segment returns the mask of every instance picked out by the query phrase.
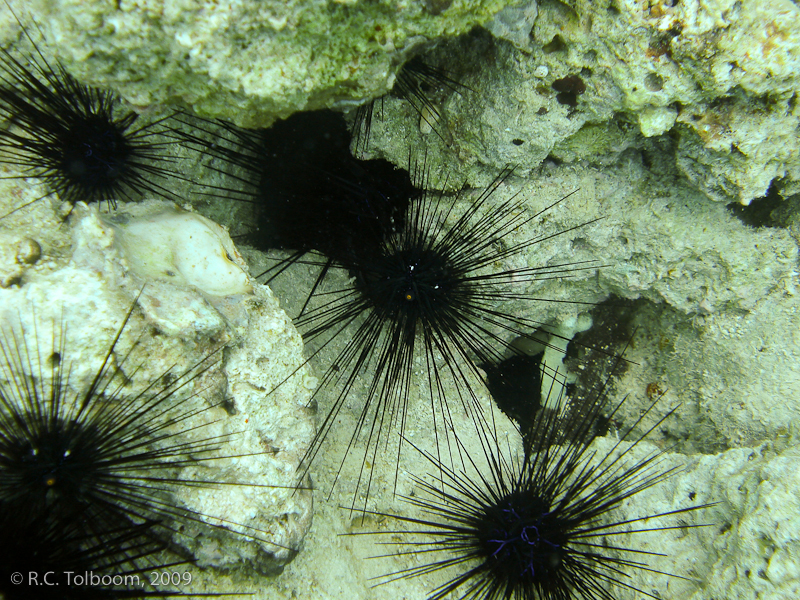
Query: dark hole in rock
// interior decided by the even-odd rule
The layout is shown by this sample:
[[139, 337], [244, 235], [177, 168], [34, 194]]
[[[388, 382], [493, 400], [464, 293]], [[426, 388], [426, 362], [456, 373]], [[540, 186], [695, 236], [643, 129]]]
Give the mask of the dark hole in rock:
[[452, 5], [452, 0], [425, 0], [425, 7], [429, 13], [435, 16], [440, 14]]
[[539, 409], [541, 401], [541, 390], [542, 384], [540, 367], [543, 356], [543, 351], [534, 355], [516, 355], [494, 364], [485, 364], [481, 366], [487, 373], [487, 387], [497, 406], [510, 418], [517, 422], [523, 430], [533, 424], [535, 413]]
[[577, 75], [571, 75], [554, 81], [552, 85], [553, 89], [558, 93], [556, 97], [557, 101], [561, 104], [573, 107], [577, 107], [577, 96], [585, 92], [586, 86], [582, 79]]
[[551, 53], [566, 50], [567, 46], [563, 39], [557, 34], [552, 39], [549, 43], [544, 45], [541, 49], [546, 53]]
[[732, 203], [727, 205], [728, 210], [741, 221], [748, 226], [756, 228], [767, 227], [778, 227], [785, 226], [772, 213], [781, 206], [784, 201], [773, 184], [769, 189], [765, 197], [753, 199], [748, 206], [744, 206], [738, 203]]

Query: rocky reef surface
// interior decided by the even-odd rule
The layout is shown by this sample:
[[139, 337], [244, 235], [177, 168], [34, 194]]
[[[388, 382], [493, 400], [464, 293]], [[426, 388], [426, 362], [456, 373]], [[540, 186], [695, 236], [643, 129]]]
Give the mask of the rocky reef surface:
[[[667, 556], [647, 558], [653, 568], [687, 577], [679, 579], [634, 572], [631, 583], [663, 599], [800, 598], [800, 459], [798, 451], [800, 414], [798, 260], [800, 193], [800, 6], [790, 0], [541, 0], [537, 2], [398, 1], [282, 2], [85, 2], [32, 0], [25, 8], [43, 30], [46, 49], [85, 82], [112, 89], [145, 113], [178, 107], [256, 127], [300, 109], [352, 106], [388, 90], [401, 63], [417, 52], [468, 87], [431, 91], [442, 116], [433, 132], [404, 99], [385, 97], [366, 152], [406, 166], [410, 150], [426, 156], [435, 173], [449, 173], [451, 183], [485, 186], [508, 163], [517, 167], [496, 198], [521, 193], [531, 213], [576, 190], [569, 199], [514, 235], [524, 239], [578, 226], [576, 233], [535, 245], [525, 259], [530, 266], [592, 259], [603, 267], [562, 279], [539, 282], [523, 292], [555, 301], [517, 304], [519, 315], [557, 328], [590, 314], [595, 324], [585, 343], [624, 345], [633, 334], [627, 367], [615, 383], [614, 395], [628, 398], [618, 419], [628, 423], [659, 397], [650, 421], [679, 408], [648, 440], [666, 450], [661, 466], [683, 468], [670, 482], [639, 494], [622, 508], [627, 515], [667, 511], [692, 503], [716, 502], [696, 518], [710, 527], [648, 533], [636, 542]], [[0, 222], [0, 302], [9, 308], [28, 301], [109, 307], [108, 323], [116, 323], [145, 280], [144, 317], [171, 353], [192, 357], [225, 340], [229, 345], [220, 374], [241, 415], [258, 415], [263, 394], [300, 362], [300, 342], [269, 290], [251, 279], [264, 263], [264, 255], [242, 246], [240, 259], [227, 236], [193, 212], [159, 202], [123, 206], [117, 214], [79, 206], [65, 225], [56, 202], [47, 198]], [[442, 580], [435, 574], [373, 588], [369, 578], [416, 564], [410, 557], [364, 560], [387, 551], [368, 536], [339, 536], [393, 526], [340, 509], [351, 504], [347, 482], [358, 475], [347, 471], [329, 499], [327, 486], [340, 464], [322, 455], [311, 474], [323, 489], [304, 548], [278, 578], [260, 581], [242, 573], [231, 585], [253, 588], [259, 598], [423, 598]], [[177, 253], [149, 263], [140, 241], [126, 245], [120, 229], [155, 218], [162, 223], [188, 218], [203, 232], [206, 248], [223, 249], [208, 268], [232, 278], [237, 295], [220, 297], [198, 283], [205, 274], [172, 267], [185, 261]], [[282, 390], [275, 416], [253, 417], [258, 438], [287, 449], [287, 462], [264, 471], [272, 482], [288, 475], [312, 434], [305, 383], [295, 392]], [[309, 498], [261, 499], [275, 521], [267, 527], [293, 548], [310, 524]], [[371, 502], [381, 510], [414, 513], [394, 495], [393, 476], [376, 468]], [[8, 207], [44, 193], [35, 183], [16, 182], [1, 191]], [[231, 211], [185, 193], [197, 210], [234, 230]], [[311, 276], [300, 272], [274, 287], [278, 298], [288, 304]], [[423, 411], [409, 415], [409, 433], [424, 446], [430, 435]], [[358, 410], [354, 405], [328, 443], [345, 445]], [[14, 21], [6, 15], [1, 35], [24, 45]], [[422, 476], [427, 465], [410, 453], [402, 468]], [[413, 494], [414, 484], [401, 473], [398, 493]], [[96, 345], [89, 326], [74, 335]], [[186, 171], [199, 178], [204, 165], [197, 161]], [[636, 598], [625, 589], [617, 597]]]

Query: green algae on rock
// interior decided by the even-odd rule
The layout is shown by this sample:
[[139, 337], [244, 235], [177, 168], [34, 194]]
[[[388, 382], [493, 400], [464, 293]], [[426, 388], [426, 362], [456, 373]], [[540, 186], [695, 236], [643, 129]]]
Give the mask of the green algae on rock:
[[283, 0], [246, 0], [242, 2], [138, 0], [121, 2], [60, 0], [52, 2], [33, 1], [26, 6], [33, 20], [43, 28], [46, 40], [57, 40], [58, 58], [69, 71], [86, 83], [116, 90], [133, 105], [146, 106], [180, 101], [205, 117], [224, 117], [250, 127], [268, 125], [275, 117], [284, 117], [296, 111], [327, 107], [381, 95], [391, 88], [394, 72], [419, 47], [443, 37], [456, 36], [488, 21], [507, 4], [508, 0], [306, 0], [290, 2]]

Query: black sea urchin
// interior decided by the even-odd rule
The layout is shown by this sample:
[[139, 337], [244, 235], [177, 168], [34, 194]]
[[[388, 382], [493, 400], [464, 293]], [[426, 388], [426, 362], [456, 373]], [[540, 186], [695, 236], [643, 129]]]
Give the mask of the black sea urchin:
[[[507, 339], [529, 335], [543, 324], [513, 314], [507, 307], [509, 302], [532, 302], [543, 300], [527, 291], [535, 281], [573, 276], [579, 270], [597, 268], [592, 262], [512, 267], [501, 266], [530, 248], [571, 230], [510, 242], [505, 238], [552, 207], [531, 215], [518, 195], [491, 206], [489, 201], [512, 173], [507, 170], [476, 197], [464, 191], [449, 198], [431, 191], [410, 202], [397, 230], [386, 235], [373, 249], [341, 262], [353, 277], [351, 285], [318, 295], [323, 301], [295, 321], [306, 341], [317, 343], [319, 352], [338, 338], [345, 345], [322, 376], [319, 390], [334, 389], [334, 400], [305, 459], [307, 466], [313, 461], [359, 377], [371, 373], [359, 400], [362, 406], [344, 457], [360, 438], [365, 448], [354, 497], [361, 491], [368, 497], [372, 475], [371, 470], [364, 485], [364, 464], [375, 462], [380, 444], [387, 442], [386, 431], [393, 426], [403, 433], [412, 385], [419, 384], [427, 389], [427, 402], [432, 412], [430, 426], [447, 448], [453, 402], [473, 418], [480, 420], [473, 386], [484, 377], [478, 365], [499, 362], [505, 352], [514, 352]], [[448, 401], [443, 392], [448, 379], [457, 387]], [[402, 441], [394, 452], [398, 465]]]
[[[395, 423], [403, 430], [416, 361], [430, 374], [427, 378], [433, 430], [447, 437], [448, 408], [441, 393], [444, 379], [456, 381], [461, 405], [469, 415], [474, 412], [474, 397], [467, 379], [483, 378], [479, 365], [497, 363], [510, 348], [506, 340], [535, 331], [542, 324], [512, 315], [503, 303], [539, 300], [525, 291], [536, 280], [565, 277], [597, 265], [569, 263], [532, 267], [499, 267], [522, 257], [526, 249], [565, 232], [510, 243], [505, 238], [546, 211], [532, 216], [518, 197], [491, 207], [490, 199], [510, 174], [510, 169], [474, 199], [465, 191], [447, 199], [437, 192], [421, 192], [429, 180], [426, 167], [415, 168], [412, 176], [381, 161], [360, 161], [349, 155], [349, 138], [340, 115], [327, 111], [296, 114], [266, 130], [249, 132], [225, 123], [201, 121], [201, 131], [175, 131], [185, 142], [232, 167], [242, 168], [241, 188], [213, 188], [209, 194], [258, 204], [262, 211], [256, 231], [246, 236], [256, 247], [294, 251], [276, 267], [279, 271], [309, 252], [318, 256], [302, 259], [321, 268], [309, 296], [318, 298], [311, 311], [307, 300], [295, 322], [307, 342], [317, 344], [317, 352], [337, 341], [347, 344], [324, 373], [320, 389], [335, 389], [336, 397], [306, 458], [306, 466], [310, 465], [332, 427], [349, 392], [368, 369], [374, 369], [346, 455], [363, 432], [366, 448], [362, 463], [373, 462], [384, 431]], [[332, 267], [343, 268], [353, 280], [339, 289], [321, 291], [320, 284]], [[359, 476], [354, 498], [362, 483]]]
[[133, 310], [132, 306], [88, 383], [73, 382], [65, 324], [52, 324], [52, 340], [42, 339], [39, 332], [49, 327], [39, 322], [33, 332], [4, 324], [0, 337], [0, 509], [21, 522], [69, 528], [81, 542], [81, 548], [102, 547], [104, 557], [135, 570], [141, 567], [132, 548], [153, 547], [175, 549], [183, 561], [186, 553], [172, 545], [188, 524], [194, 529], [214, 528], [210, 520], [244, 532], [239, 535], [272, 544], [261, 531], [184, 507], [176, 497], [182, 488], [239, 485], [255, 488], [274, 487], [247, 483], [230, 483], [181, 475], [182, 469], [221, 459], [240, 458], [251, 455], [231, 452], [229, 445], [236, 434], [206, 434], [216, 421], [208, 412], [214, 408], [195, 401], [199, 392], [189, 390], [217, 360], [216, 352], [184, 371], [168, 370], [139, 392], [128, 392], [128, 377], [140, 368], [129, 361], [136, 344], [120, 357], [119, 341]]
[[671, 412], [630, 445], [625, 442], [650, 409], [606, 451], [591, 449], [592, 432], [606, 398], [602, 392], [575, 418], [559, 409], [543, 413], [530, 433], [535, 445], [520, 458], [503, 449], [489, 427], [479, 430], [483, 452], [470, 454], [462, 446], [468, 468], [456, 471], [429, 453], [422, 453], [435, 470], [429, 477], [437, 479], [435, 485], [417, 475], [412, 478], [421, 494], [402, 498], [424, 514], [419, 517], [372, 513], [410, 524], [410, 530], [371, 532], [412, 538], [387, 545], [412, 545], [399, 554], [423, 556], [423, 564], [391, 573], [378, 579], [381, 584], [445, 570], [449, 579], [431, 592], [428, 600], [437, 600], [452, 596], [462, 599], [487, 600], [513, 599], [524, 600], [614, 600], [613, 587], [628, 588], [644, 596], [658, 598], [628, 582], [627, 569], [680, 577], [651, 568], [644, 560], [657, 554], [614, 539], [638, 533], [705, 526], [701, 524], [651, 525], [649, 521], [696, 511], [710, 505], [693, 506], [621, 520], [615, 519], [614, 511], [629, 498], [664, 481], [677, 470], [660, 466], [661, 451], [654, 451], [629, 466], [629, 455], [645, 436], [664, 422]]
[[[137, 526], [123, 525], [116, 531], [108, 531], [107, 543], [101, 544], [81, 533], [77, 524], [54, 521], [46, 517], [24, 518], [10, 510], [0, 512], [0, 596], [5, 600], [106, 600], [132, 598], [188, 596], [184, 593], [165, 590], [146, 589], [147, 573], [129, 566], [143, 558], [154, 559], [164, 546], [144, 537], [150, 522]], [[160, 564], [151, 560], [147, 563], [148, 568], [174, 568], [175, 564]]]
[[[166, 546], [147, 539], [147, 530], [152, 524], [147, 522], [137, 526], [124, 524], [108, 535], [106, 543], [100, 544], [82, 534], [74, 523], [54, 522], [47, 518], [31, 520], [21, 519], [12, 512], [4, 511], [0, 514], [0, 596], [5, 600], [128, 600], [148, 598], [209, 598], [249, 596], [253, 594], [238, 592], [229, 593], [217, 592], [192, 593], [184, 590], [192, 583], [193, 571], [186, 568], [190, 561], [164, 561], [161, 552]], [[139, 562], [143, 563], [140, 568], [130, 566]]]
[[[118, 200], [133, 200], [147, 193], [172, 199], [175, 195], [163, 184], [171, 174], [171, 159], [165, 150], [169, 142], [159, 142], [154, 139], [162, 132], [161, 120], [137, 126], [138, 115], [133, 111], [121, 109], [114, 93], [93, 88], [79, 82], [56, 63], [49, 62], [31, 39], [35, 51], [26, 57], [17, 57], [5, 49], [0, 49], [0, 117], [8, 123], [0, 132], [0, 162], [17, 166], [23, 172], [17, 178], [34, 176], [44, 181], [50, 193], [56, 193], [60, 199], [73, 205], [77, 202], [105, 202], [114, 207]], [[15, 208], [12, 213], [28, 204]]]

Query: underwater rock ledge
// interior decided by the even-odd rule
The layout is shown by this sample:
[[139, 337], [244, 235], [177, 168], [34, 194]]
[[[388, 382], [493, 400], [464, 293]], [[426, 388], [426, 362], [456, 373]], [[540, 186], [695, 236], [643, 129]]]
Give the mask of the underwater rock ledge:
[[293, 112], [355, 102], [383, 94], [391, 87], [394, 73], [416, 48], [439, 38], [458, 35], [486, 22], [508, 2], [501, 0], [416, 0], [408, 2], [356, 0], [326, 1], [246, 0], [242, 2], [189, 1], [123, 2], [57, 0], [26, 2], [25, 9], [42, 28], [46, 39], [58, 41], [58, 58], [71, 73], [88, 84], [113, 89], [133, 105], [142, 107], [179, 101], [206, 117], [224, 117], [249, 127], [268, 125], [275, 117], [285, 117]]

